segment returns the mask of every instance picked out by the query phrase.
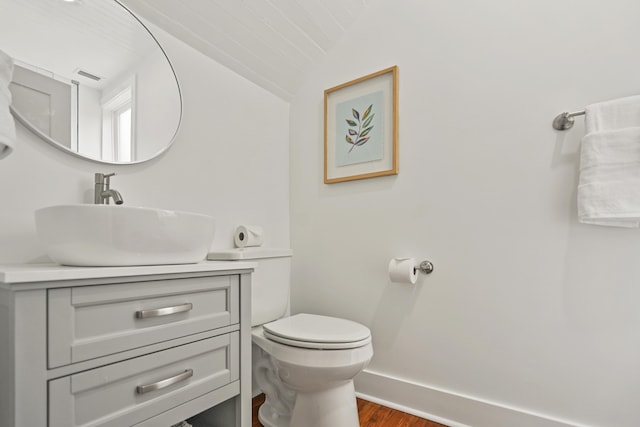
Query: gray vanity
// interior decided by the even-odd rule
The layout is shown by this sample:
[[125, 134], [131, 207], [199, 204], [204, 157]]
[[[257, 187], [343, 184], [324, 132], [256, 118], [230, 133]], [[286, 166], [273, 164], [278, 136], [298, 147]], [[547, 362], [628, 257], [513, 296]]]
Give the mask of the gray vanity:
[[186, 419], [195, 427], [249, 427], [251, 423], [250, 298], [252, 262], [203, 262], [196, 264], [122, 267], [67, 267], [50, 264], [0, 266], [0, 427], [144, 426], [167, 427]]

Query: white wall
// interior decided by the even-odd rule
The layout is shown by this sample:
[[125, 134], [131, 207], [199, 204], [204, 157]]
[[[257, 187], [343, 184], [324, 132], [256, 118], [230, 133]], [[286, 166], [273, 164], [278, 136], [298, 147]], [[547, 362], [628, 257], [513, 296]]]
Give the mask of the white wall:
[[[575, 205], [580, 136], [584, 133], [582, 117], [570, 132], [560, 133], [551, 129], [551, 121], [559, 112], [580, 109], [590, 103], [639, 93], [640, 3], [635, 0], [594, 1], [554, 0], [515, 2], [506, 0], [472, 1], [405, 0], [373, 2], [324, 62], [308, 78], [291, 105], [291, 218], [294, 255], [292, 310], [349, 317], [371, 327], [376, 355], [357, 385], [360, 392], [412, 410], [475, 426], [553, 426], [568, 425], [632, 427], [640, 425], [637, 403], [640, 397], [640, 285], [640, 232], [578, 224]], [[323, 184], [323, 90], [395, 64], [400, 68], [400, 175], [329, 185]], [[385, 270], [392, 256], [411, 256], [434, 261], [436, 271], [412, 286], [390, 284]]]
[[217, 219], [217, 231], [212, 247], [217, 248], [233, 247], [232, 230], [240, 223], [261, 224], [265, 230], [265, 240], [270, 244], [285, 247], [289, 245], [288, 142], [288, 104], [158, 30], [158, 35], [174, 65], [181, 85], [184, 101], [183, 122], [173, 146], [166, 154], [150, 162], [138, 165], [111, 166], [75, 158], [40, 141], [18, 125], [18, 145], [13, 154], [0, 162], [0, 263], [18, 263], [44, 260], [44, 247], [37, 241], [33, 220], [33, 210], [55, 204], [92, 202], [94, 172], [116, 172], [111, 185], [122, 193], [125, 204], [194, 211], [212, 215]]

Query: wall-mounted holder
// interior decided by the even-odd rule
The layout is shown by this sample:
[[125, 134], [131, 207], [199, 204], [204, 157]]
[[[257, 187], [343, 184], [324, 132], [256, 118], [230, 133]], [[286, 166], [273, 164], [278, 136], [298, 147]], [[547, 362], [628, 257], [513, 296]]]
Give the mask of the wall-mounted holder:
[[430, 274], [434, 271], [434, 267], [433, 263], [427, 260], [420, 262], [420, 264], [415, 268], [420, 272], [426, 274]]
[[574, 124], [574, 117], [579, 116], [585, 115], [585, 110], [573, 112], [564, 112], [560, 114], [555, 117], [552, 123], [553, 128], [557, 130], [568, 130], [572, 128]]

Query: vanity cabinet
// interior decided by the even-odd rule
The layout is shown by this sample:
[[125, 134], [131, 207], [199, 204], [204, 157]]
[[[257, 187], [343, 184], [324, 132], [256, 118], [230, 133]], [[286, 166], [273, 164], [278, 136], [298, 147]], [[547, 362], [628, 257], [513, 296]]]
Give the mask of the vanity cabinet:
[[190, 265], [134, 267], [86, 268], [47, 265], [0, 266], [0, 427], [121, 427], [128, 426], [169, 427], [185, 419], [195, 427], [247, 427], [251, 425], [251, 392], [250, 283], [253, 264], [241, 262], [204, 262]]

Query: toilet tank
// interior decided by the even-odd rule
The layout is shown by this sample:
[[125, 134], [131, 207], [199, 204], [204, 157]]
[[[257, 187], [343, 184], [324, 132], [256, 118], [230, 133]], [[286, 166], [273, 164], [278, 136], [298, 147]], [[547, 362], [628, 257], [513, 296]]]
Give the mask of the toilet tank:
[[206, 259], [213, 260], [225, 260], [250, 261], [258, 264], [251, 278], [252, 304], [252, 326], [257, 326], [281, 318], [287, 314], [289, 306], [290, 282], [290, 276], [292, 249], [283, 249], [256, 247], [232, 249], [224, 251], [211, 252]]

